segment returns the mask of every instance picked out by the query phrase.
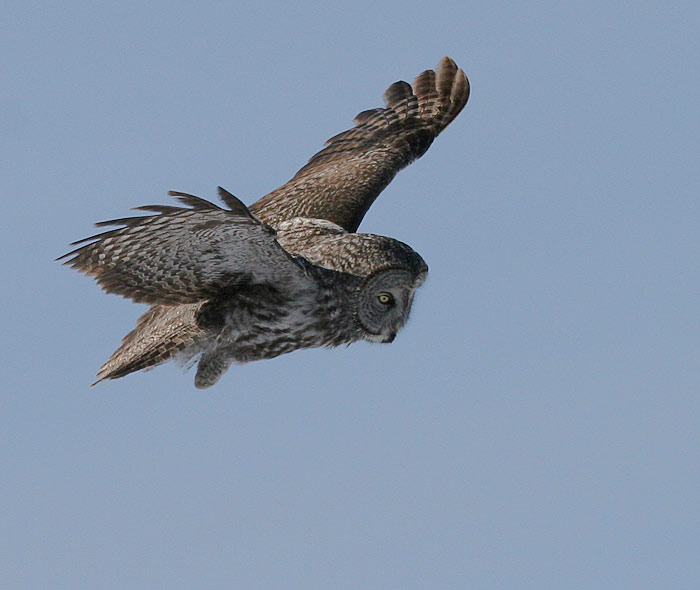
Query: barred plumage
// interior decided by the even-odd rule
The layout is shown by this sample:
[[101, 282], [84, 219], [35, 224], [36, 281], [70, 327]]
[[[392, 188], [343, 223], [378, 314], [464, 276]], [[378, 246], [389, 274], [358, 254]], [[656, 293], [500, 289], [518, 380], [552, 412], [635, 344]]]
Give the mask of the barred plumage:
[[413, 87], [402, 81], [392, 84], [384, 94], [386, 107], [363, 111], [355, 117], [356, 127], [338, 134], [327, 141], [325, 148], [313, 156], [309, 161], [289, 182], [260, 199], [250, 207], [252, 214], [275, 227], [281, 221], [295, 217], [327, 219], [351, 232], [356, 231], [364, 215], [379, 194], [400, 170], [424, 154], [435, 138], [460, 112], [468, 100], [470, 89], [467, 77], [451, 58], [445, 57], [439, 63], [436, 71], [426, 70], [415, 79]]
[[96, 278], [103, 290], [152, 305], [98, 373], [99, 380], [116, 378], [178, 357], [185, 362], [199, 359], [194, 385], [205, 388], [215, 383], [231, 363], [271, 358], [300, 348], [346, 344], [359, 339], [390, 343], [409, 315], [415, 291], [425, 280], [428, 265], [409, 246], [389, 237], [354, 233], [371, 203], [401, 168], [422, 155], [441, 131], [458, 115], [469, 97], [468, 79], [450, 58], [442, 59], [436, 71], [426, 70], [411, 85], [397, 81], [385, 91], [386, 108], [367, 110], [357, 115], [355, 128], [336, 135], [286, 184], [248, 207], [221, 187], [218, 193], [226, 208], [186, 193], [170, 193], [186, 206], [151, 205], [137, 208], [150, 214], [102, 222], [97, 226], [121, 226], [73, 243], [79, 247], [64, 256], [67, 265]]

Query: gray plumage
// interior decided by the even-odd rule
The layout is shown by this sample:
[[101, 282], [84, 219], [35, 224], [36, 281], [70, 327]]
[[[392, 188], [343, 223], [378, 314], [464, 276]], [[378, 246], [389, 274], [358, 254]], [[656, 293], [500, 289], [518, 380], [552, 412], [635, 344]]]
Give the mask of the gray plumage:
[[345, 345], [360, 339], [390, 343], [408, 318], [415, 292], [427, 275], [427, 264], [409, 246], [391, 238], [354, 232], [374, 199], [399, 170], [424, 153], [434, 138], [461, 111], [470, 93], [466, 77], [450, 58], [443, 58], [436, 71], [422, 72], [411, 86], [402, 81], [391, 85], [384, 96], [388, 107], [364, 112], [356, 117], [357, 127], [333, 137], [288, 183], [248, 207], [222, 188], [218, 192], [226, 208], [184, 193], [172, 193], [185, 207], [155, 205], [136, 208], [152, 214], [103, 222], [97, 226], [121, 226], [74, 243], [80, 247], [63, 256], [67, 264], [95, 279], [105, 291], [152, 305], [98, 373], [99, 380], [112, 379], [177, 358], [185, 363], [199, 360], [194, 385], [205, 388], [215, 383], [232, 363], [270, 358], [301, 348]]

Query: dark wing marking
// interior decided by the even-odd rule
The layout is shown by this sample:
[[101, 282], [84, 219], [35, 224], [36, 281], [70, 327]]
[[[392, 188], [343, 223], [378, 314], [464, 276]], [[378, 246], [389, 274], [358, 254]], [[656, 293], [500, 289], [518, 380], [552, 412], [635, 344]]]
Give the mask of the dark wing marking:
[[325, 219], [334, 222], [350, 232], [355, 231], [367, 210], [378, 195], [400, 170], [425, 153], [435, 138], [461, 111], [469, 98], [469, 84], [466, 76], [448, 56], [440, 61], [435, 71], [428, 70], [420, 74], [411, 86], [402, 80], [393, 84], [385, 92], [386, 107], [363, 111], [355, 117], [356, 127], [341, 133], [328, 140], [325, 148], [313, 156], [305, 166], [286, 184], [265, 196], [251, 206], [251, 210], [257, 217], [274, 226], [287, 219], [302, 217]]
[[60, 258], [69, 258], [64, 263], [89, 276], [94, 276], [105, 291], [127, 297], [137, 302], [167, 304], [195, 303], [252, 283], [266, 283], [274, 285], [305, 276], [303, 266], [277, 243], [273, 229], [253, 217], [243, 203], [222, 189], [222, 197], [232, 210], [223, 209], [204, 199], [183, 193], [170, 193], [190, 208], [155, 205], [136, 208], [156, 214], [123, 218], [95, 224], [101, 226], [119, 225], [123, 226], [77, 241], [72, 245], [85, 244]]

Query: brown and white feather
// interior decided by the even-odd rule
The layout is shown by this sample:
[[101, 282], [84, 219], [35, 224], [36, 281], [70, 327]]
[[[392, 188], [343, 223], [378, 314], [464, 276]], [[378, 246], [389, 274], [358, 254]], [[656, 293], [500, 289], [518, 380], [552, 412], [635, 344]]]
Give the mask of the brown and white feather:
[[66, 264], [96, 279], [104, 290], [152, 305], [98, 373], [99, 382], [151, 367], [176, 357], [200, 360], [194, 384], [198, 387], [212, 386], [231, 363], [270, 358], [304, 347], [345, 345], [361, 338], [390, 343], [409, 315], [414, 293], [426, 278], [427, 266], [421, 257], [407, 245], [388, 237], [354, 233], [371, 204], [399, 170], [424, 154], [437, 135], [458, 115], [470, 97], [467, 76], [446, 56], [435, 70], [425, 70], [412, 83], [394, 82], [384, 94], [386, 106], [361, 112], [355, 118], [356, 126], [335, 136], [287, 183], [248, 207], [224, 189], [218, 191], [226, 209], [187, 193], [172, 192], [185, 207], [154, 205], [137, 208], [150, 214], [102, 222], [98, 226], [121, 226], [73, 243], [79, 247], [63, 256]]
[[355, 231], [374, 200], [400, 170], [424, 154], [435, 138], [460, 112], [468, 100], [470, 87], [467, 78], [450, 57], [444, 57], [435, 71], [427, 70], [415, 79], [413, 87], [402, 81], [392, 84], [384, 94], [386, 107], [363, 111], [355, 117], [356, 126], [329, 139], [325, 148], [313, 156], [305, 166], [288, 182], [251, 205], [250, 210], [255, 216], [274, 227], [285, 220], [297, 217], [317, 218], [331, 221], [351, 232]]

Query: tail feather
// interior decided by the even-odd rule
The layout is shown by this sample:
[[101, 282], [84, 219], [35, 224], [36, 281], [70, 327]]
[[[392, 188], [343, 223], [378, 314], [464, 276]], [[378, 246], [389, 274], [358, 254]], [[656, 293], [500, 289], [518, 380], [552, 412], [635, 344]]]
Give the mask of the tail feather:
[[136, 327], [123, 338], [121, 345], [100, 369], [97, 374], [98, 379], [93, 386], [107, 379], [116, 379], [136, 371], [150, 368], [172, 359], [177, 353], [194, 344], [202, 332], [196, 321], [196, 316], [203, 303], [196, 303], [173, 306], [158, 305], [152, 307], [138, 319]]

